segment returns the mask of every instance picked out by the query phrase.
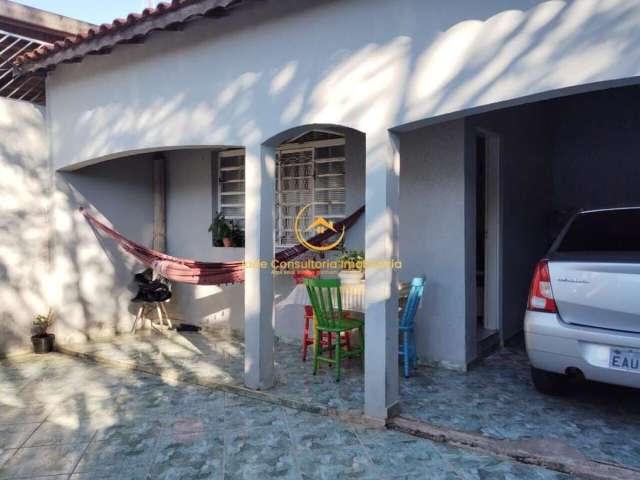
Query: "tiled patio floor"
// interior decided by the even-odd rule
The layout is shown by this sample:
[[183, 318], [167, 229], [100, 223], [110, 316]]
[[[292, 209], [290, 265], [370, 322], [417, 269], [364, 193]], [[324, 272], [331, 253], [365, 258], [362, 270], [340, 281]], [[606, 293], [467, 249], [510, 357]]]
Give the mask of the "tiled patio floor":
[[[640, 470], [640, 391], [595, 384], [578, 386], [572, 396], [564, 398], [547, 397], [535, 391], [530, 383], [527, 359], [522, 346], [503, 349], [482, 361], [471, 372], [463, 373], [439, 369], [421, 368], [410, 379], [401, 381], [402, 415], [425, 421], [438, 426], [471, 432], [479, 432], [488, 437], [504, 439], [554, 438], [594, 460], [624, 465]], [[243, 346], [241, 340], [219, 331], [196, 334], [141, 335], [124, 337], [114, 342], [88, 344], [77, 349], [112, 360], [134, 362], [149, 371], [161, 371], [177, 378], [195, 380], [201, 383], [220, 382], [224, 384], [242, 385]], [[354, 359], [348, 363], [340, 383], [336, 383], [327, 367], [317, 376], [311, 375], [311, 364], [300, 362], [298, 346], [279, 342], [276, 351], [276, 386], [266, 393], [291, 401], [314, 405], [320, 410], [329, 408], [344, 413], [360, 413], [363, 405], [363, 377], [361, 363]]]
[[0, 361], [0, 479], [37, 478], [60, 479], [276, 479], [448, 479], [457, 480], [488, 479], [552, 479], [569, 478], [553, 472], [450, 447], [394, 432], [353, 425], [327, 417], [282, 407], [215, 389], [185, 384], [173, 385], [157, 376], [111, 368], [59, 354]]
[[427, 368], [404, 383], [402, 389], [403, 414], [439, 426], [468, 431], [476, 431], [493, 438], [506, 439], [552, 438], [557, 439], [574, 448], [593, 460], [623, 465], [640, 470], [640, 390], [587, 382], [575, 385], [569, 397], [552, 397], [538, 393], [530, 382], [529, 365], [523, 345], [503, 349], [485, 359], [475, 368], [465, 373]]

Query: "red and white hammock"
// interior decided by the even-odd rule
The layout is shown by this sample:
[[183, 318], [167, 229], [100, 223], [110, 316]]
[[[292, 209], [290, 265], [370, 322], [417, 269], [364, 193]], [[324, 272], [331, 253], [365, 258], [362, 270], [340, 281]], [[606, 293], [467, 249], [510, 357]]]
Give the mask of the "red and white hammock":
[[[183, 283], [203, 285], [216, 285], [242, 283], [244, 279], [244, 267], [242, 261], [226, 262], [203, 262], [170, 256], [146, 247], [128, 239], [115, 230], [104, 224], [86, 210], [81, 208], [81, 211], [90, 224], [113, 240], [124, 250], [146, 266], [154, 270], [164, 277], [172, 281]], [[286, 262], [308, 251], [303, 245], [299, 244], [275, 254], [276, 262]], [[335, 224], [336, 230], [341, 231], [343, 226], [347, 230], [357, 221], [366, 208], [362, 206], [347, 218]], [[328, 230], [309, 239], [310, 243], [319, 244], [337, 234], [332, 231]]]

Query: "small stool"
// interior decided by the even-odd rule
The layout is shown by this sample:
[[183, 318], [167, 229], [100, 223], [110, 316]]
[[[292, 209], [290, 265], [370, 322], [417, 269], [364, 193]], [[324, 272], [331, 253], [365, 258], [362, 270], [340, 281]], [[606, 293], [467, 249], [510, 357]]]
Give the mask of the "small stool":
[[[162, 327], [166, 324], [169, 329], [174, 329], [163, 302], [143, 302], [138, 310], [132, 329], [132, 333], [135, 333], [139, 319], [143, 328], [144, 324], [144, 320], [149, 317], [146, 316], [155, 309], [159, 322], [158, 326]], [[155, 325], [152, 320], [152, 325]]]

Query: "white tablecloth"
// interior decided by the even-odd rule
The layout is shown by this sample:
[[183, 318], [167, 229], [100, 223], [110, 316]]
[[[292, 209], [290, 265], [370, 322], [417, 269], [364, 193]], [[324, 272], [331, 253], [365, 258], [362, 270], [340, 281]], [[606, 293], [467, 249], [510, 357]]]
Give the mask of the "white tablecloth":
[[[341, 287], [342, 302], [343, 310], [347, 310], [364, 313], [364, 280], [356, 284], [343, 284]], [[287, 305], [306, 305], [310, 304], [309, 298], [304, 284], [297, 284], [288, 296], [278, 303], [278, 307], [283, 307]]]

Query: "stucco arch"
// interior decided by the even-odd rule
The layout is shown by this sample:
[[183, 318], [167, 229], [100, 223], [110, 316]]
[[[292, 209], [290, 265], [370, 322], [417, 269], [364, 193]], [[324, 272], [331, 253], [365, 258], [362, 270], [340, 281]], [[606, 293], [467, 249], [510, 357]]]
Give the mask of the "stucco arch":
[[288, 128], [273, 135], [263, 142], [262, 145], [266, 147], [276, 148], [277, 147], [288, 140], [309, 131], [317, 130], [330, 131], [344, 136], [351, 135], [366, 135], [364, 132], [344, 125], [327, 123], [311, 123]]
[[67, 171], [74, 171], [86, 167], [99, 164], [105, 162], [126, 158], [180, 150], [218, 150], [240, 148], [244, 146], [234, 145], [174, 145], [172, 146], [153, 146], [142, 148], [118, 151], [105, 155], [66, 165], [66, 166], [57, 170], [62, 172]]

